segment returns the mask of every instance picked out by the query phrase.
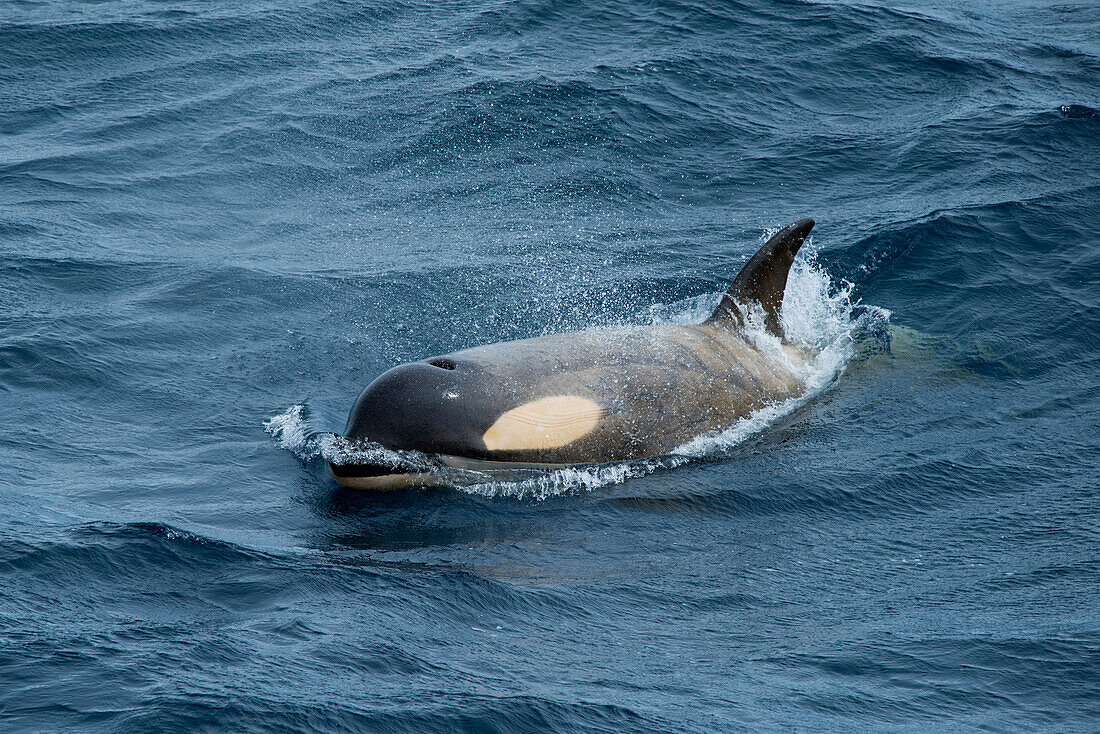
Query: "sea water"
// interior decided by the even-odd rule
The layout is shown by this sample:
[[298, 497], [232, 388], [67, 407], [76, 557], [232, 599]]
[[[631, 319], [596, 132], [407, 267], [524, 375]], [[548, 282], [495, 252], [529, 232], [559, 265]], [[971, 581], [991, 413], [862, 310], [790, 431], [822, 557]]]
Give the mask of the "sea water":
[[[337, 732], [1096, 731], [1100, 726], [1100, 145], [1100, 8], [1093, 2], [376, 3], [59, 1], [0, 4], [0, 727], [6, 731]], [[783, 313], [790, 336], [812, 353], [804, 398], [772, 406], [658, 459], [380, 496], [337, 489], [323, 466], [359, 390], [392, 365], [471, 346], [585, 328], [700, 320], [770, 231], [808, 215], [819, 222], [792, 275]]]

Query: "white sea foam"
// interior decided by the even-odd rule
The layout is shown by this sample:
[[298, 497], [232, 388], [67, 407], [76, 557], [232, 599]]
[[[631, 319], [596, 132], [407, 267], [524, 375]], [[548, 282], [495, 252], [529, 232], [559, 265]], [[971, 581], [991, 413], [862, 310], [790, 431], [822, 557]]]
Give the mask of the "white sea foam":
[[293, 405], [285, 412], [275, 416], [263, 423], [263, 428], [278, 441], [280, 447], [292, 451], [301, 458], [310, 458], [313, 453], [306, 425], [303, 419], [305, 405]]
[[[550, 471], [521, 470], [511, 473], [506, 480], [475, 471], [445, 467], [437, 458], [416, 452], [392, 451], [375, 444], [350, 442], [310, 423], [307, 406], [297, 405], [263, 423], [279, 444], [304, 460], [319, 458], [336, 463], [374, 463], [410, 471], [430, 471], [447, 484], [473, 494], [544, 499], [552, 496], [589, 491], [681, 465], [701, 458], [719, 456], [784, 418], [835, 383], [855, 356], [857, 344], [886, 329], [890, 313], [883, 309], [864, 306], [853, 300], [851, 283], [835, 283], [819, 265], [808, 245], [792, 267], [784, 299], [783, 321], [788, 340], [797, 347], [794, 354], [763, 328], [763, 314], [759, 311], [748, 312], [746, 335], [762, 352], [794, 372], [807, 386], [802, 395], [766, 406], [738, 420], [725, 430], [702, 435], [674, 449], [669, 455], [617, 463], [571, 467]], [[698, 296], [650, 308], [649, 323], [694, 323], [706, 318], [717, 304], [721, 293]]]
[[318, 458], [337, 464], [369, 463], [408, 470], [434, 470], [438, 465], [432, 457], [409, 451], [393, 451], [376, 444], [361, 442], [352, 442], [312, 424], [305, 405], [298, 404], [264, 422], [263, 428], [274, 437], [282, 448], [289, 450], [303, 460]]

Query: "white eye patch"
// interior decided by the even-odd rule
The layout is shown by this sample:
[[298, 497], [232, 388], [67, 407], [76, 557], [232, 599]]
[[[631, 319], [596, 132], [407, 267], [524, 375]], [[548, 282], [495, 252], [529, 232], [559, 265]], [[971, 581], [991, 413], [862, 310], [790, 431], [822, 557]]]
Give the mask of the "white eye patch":
[[542, 398], [526, 403], [502, 414], [483, 435], [483, 441], [489, 450], [515, 450], [556, 448], [567, 445], [591, 432], [598, 424], [603, 414], [602, 408], [591, 400], [578, 396], [567, 395]]

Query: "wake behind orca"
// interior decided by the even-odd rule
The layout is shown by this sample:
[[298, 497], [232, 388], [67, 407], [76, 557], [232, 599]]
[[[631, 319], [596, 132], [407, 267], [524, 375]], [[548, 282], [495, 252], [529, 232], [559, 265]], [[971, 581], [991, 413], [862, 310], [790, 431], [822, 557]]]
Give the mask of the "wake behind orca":
[[[780, 230], [748, 261], [708, 318], [697, 324], [594, 329], [481, 346], [394, 367], [370, 383], [354, 403], [343, 436], [348, 443], [372, 443], [387, 449], [432, 455], [443, 466], [490, 473], [519, 469], [550, 469], [630, 460], [662, 455], [700, 435], [725, 428], [763, 406], [800, 395], [807, 388], [798, 374], [812, 355], [784, 339], [780, 311], [791, 265], [815, 222], [805, 218]], [[384, 463], [329, 463], [328, 470], [338, 484], [354, 489], [383, 490], [443, 483], [433, 471], [406, 471]], [[782, 359], [763, 351], [747, 334], [747, 326], [756, 319], [767, 333], [782, 340]]]

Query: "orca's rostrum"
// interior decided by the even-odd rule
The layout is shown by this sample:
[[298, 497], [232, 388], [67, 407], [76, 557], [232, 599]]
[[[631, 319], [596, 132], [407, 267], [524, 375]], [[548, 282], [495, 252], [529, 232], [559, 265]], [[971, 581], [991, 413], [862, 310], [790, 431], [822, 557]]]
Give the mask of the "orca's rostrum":
[[[487, 471], [600, 463], [662, 455], [704, 433], [724, 429], [763, 405], [799, 395], [806, 387], [794, 368], [809, 356], [784, 341], [787, 360], [772, 359], [745, 337], [747, 313], [762, 313], [764, 330], [783, 339], [780, 311], [790, 269], [797, 252], [815, 223], [805, 218], [778, 231], [744, 266], [711, 316], [699, 324], [595, 329], [481, 346], [394, 367], [377, 378], [357, 397], [343, 436], [350, 442], [370, 442], [395, 451], [415, 451], [436, 456], [442, 465]], [[379, 490], [440, 483], [431, 471], [407, 471], [380, 464], [330, 464], [329, 473], [344, 487]]]

